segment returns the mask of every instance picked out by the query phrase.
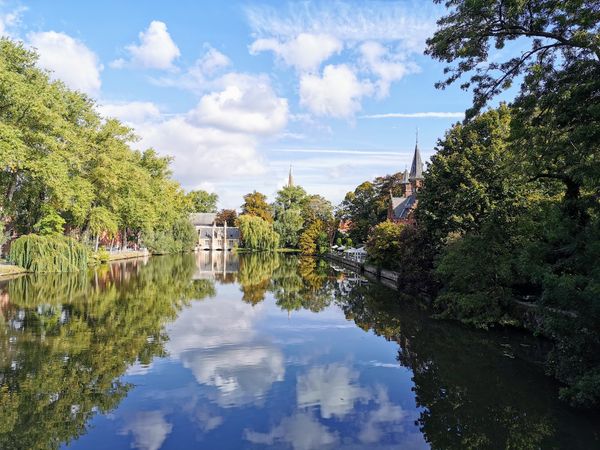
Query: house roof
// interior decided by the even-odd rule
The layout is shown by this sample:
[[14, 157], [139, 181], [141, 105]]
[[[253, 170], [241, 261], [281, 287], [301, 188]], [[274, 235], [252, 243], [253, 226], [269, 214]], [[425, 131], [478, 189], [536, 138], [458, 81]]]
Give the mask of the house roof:
[[195, 226], [212, 226], [216, 219], [217, 213], [193, 213], [189, 216], [191, 223]]
[[413, 194], [407, 197], [392, 197], [392, 207], [393, 217], [395, 220], [402, 219], [406, 219], [410, 211], [414, 205], [416, 201], [416, 196], [417, 195]]

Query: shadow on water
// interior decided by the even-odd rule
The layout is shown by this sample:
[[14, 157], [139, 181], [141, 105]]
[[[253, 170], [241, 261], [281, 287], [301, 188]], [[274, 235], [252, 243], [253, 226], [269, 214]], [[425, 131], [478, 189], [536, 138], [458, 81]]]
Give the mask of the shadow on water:
[[557, 385], [543, 374], [542, 362], [549, 343], [509, 330], [479, 332], [451, 323], [431, 320], [419, 302], [340, 270], [334, 270], [324, 261], [294, 256], [262, 253], [242, 256], [203, 253], [110, 264], [86, 274], [30, 275], [0, 283], [0, 448], [18, 449], [56, 448], [87, 433], [90, 420], [98, 413], [105, 414], [115, 409], [134, 386], [121, 381], [128, 367], [135, 363], [148, 365], [156, 357], [165, 356], [166, 328], [191, 301], [216, 296], [219, 285], [238, 283], [241, 301], [255, 306], [271, 297], [280, 309], [289, 312], [307, 310], [317, 314], [329, 307], [337, 308], [360, 328], [398, 344], [397, 363], [412, 372], [414, 399], [419, 409], [416, 425], [431, 448], [504, 448], [523, 449], [546, 448], [597, 448], [600, 444], [599, 415], [574, 411], [557, 401]]

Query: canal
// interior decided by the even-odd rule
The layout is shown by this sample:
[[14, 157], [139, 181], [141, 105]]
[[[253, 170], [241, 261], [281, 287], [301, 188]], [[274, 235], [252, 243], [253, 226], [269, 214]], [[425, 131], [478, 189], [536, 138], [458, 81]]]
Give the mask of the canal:
[[299, 450], [340, 448], [351, 449], [497, 449], [600, 448], [600, 419], [597, 413], [575, 411], [557, 400], [558, 385], [544, 374], [543, 362], [549, 343], [514, 330], [476, 331], [454, 323], [430, 319], [423, 303], [318, 260], [281, 255], [232, 255], [201, 253], [194, 255], [168, 256], [110, 264], [85, 274], [27, 275], [0, 283], [0, 449], [244, 449], [276, 448]]

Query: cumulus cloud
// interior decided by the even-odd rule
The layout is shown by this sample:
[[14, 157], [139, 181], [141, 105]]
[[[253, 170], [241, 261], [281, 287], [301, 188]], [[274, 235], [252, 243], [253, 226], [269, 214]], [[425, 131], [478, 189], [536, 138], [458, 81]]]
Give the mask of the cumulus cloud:
[[136, 414], [128, 421], [119, 434], [127, 434], [131, 433], [133, 436], [133, 441], [130, 447], [142, 450], [158, 450], [162, 445], [168, 435], [172, 430], [172, 425], [166, 421], [161, 411], [144, 411]]
[[[255, 322], [263, 313], [260, 305], [254, 308], [250, 305], [241, 302], [237, 299], [219, 298], [218, 302], [210, 300], [195, 304], [189, 309], [183, 312], [169, 330], [170, 339], [167, 345], [167, 349], [173, 358], [179, 359], [186, 368], [190, 369], [198, 383], [212, 389], [206, 396], [222, 407], [230, 407], [261, 403], [274, 382], [282, 381], [285, 373], [284, 359], [281, 350], [268, 341], [259, 338], [255, 330]], [[222, 325], [224, 319], [228, 324], [228, 332], [223, 334]]]
[[272, 446], [275, 444], [284, 443], [288, 444], [295, 450], [307, 450], [318, 449], [338, 443], [339, 439], [339, 435], [331, 431], [312, 416], [306, 413], [300, 413], [284, 418], [279, 424], [267, 433], [263, 433], [250, 430], [245, 430], [244, 435], [245, 439], [252, 443]]
[[234, 177], [257, 176], [264, 173], [265, 165], [262, 155], [257, 151], [260, 140], [279, 133], [286, 126], [289, 114], [287, 100], [276, 95], [267, 77], [235, 73], [229, 73], [212, 81], [215, 90], [202, 95], [195, 108], [181, 114], [169, 115], [161, 114], [157, 106], [150, 102], [108, 103], [98, 109], [106, 115], [115, 116], [133, 126], [141, 139], [136, 145], [140, 148], [152, 147], [164, 154], [174, 156], [173, 169], [175, 177], [187, 188], [195, 188], [200, 182], [213, 183]]
[[91, 95], [98, 95], [101, 85], [100, 73], [103, 69], [96, 54], [81, 42], [66, 34], [53, 31], [29, 33], [27, 37], [30, 45], [37, 49], [39, 56], [39, 66], [51, 71], [53, 79], [60, 79], [70, 88], [84, 92]]
[[392, 82], [399, 80], [408, 74], [418, 72], [420, 68], [413, 62], [407, 61], [399, 54], [394, 55], [381, 43], [374, 41], [368, 41], [360, 45], [360, 52], [362, 57], [362, 61], [367, 71], [376, 76], [377, 95], [381, 98], [386, 97], [389, 93], [389, 89]]
[[147, 29], [139, 33], [139, 44], [131, 44], [126, 47], [126, 51], [130, 54], [128, 60], [122, 58], [112, 61], [110, 65], [114, 68], [121, 68], [129, 65], [143, 68], [160, 69], [164, 70], [174, 68], [173, 63], [180, 55], [180, 51], [168, 32], [166, 24], [160, 21], [152, 21]]
[[[276, 8], [266, 5], [253, 5], [246, 8], [247, 19], [256, 39], [250, 47], [250, 53], [255, 54], [262, 51], [271, 51], [285, 64], [295, 67], [300, 74], [300, 103], [317, 116], [350, 118], [360, 109], [363, 98], [374, 96], [381, 99], [389, 95], [390, 86], [405, 76], [419, 71], [419, 67], [414, 60], [415, 55], [423, 53], [426, 38], [435, 30], [437, 18], [440, 14], [440, 8], [423, 5], [415, 0], [412, 5], [405, 2], [382, 2], [359, 4], [352, 2], [293, 2], [282, 8]], [[341, 53], [346, 62], [336, 66], [328, 65], [320, 75], [319, 66], [336, 53]]]
[[320, 65], [334, 54], [338, 53], [342, 50], [343, 46], [342, 42], [335, 37], [325, 34], [319, 34], [301, 33], [296, 36], [286, 41], [282, 42], [274, 38], [264, 38], [255, 40], [250, 47], [250, 53], [255, 54], [266, 51], [271, 51], [281, 60], [286, 64], [294, 67], [300, 71], [314, 71], [318, 69]]
[[357, 385], [358, 373], [341, 364], [337, 363], [324, 366], [312, 367], [307, 374], [298, 376], [297, 389], [297, 400], [299, 408], [306, 408], [319, 405], [321, 417], [327, 419], [334, 416], [342, 417], [353, 411], [355, 401], [365, 400], [369, 397], [368, 392]]
[[213, 89], [220, 87], [218, 74], [231, 65], [231, 61], [228, 56], [222, 53], [208, 44], [203, 44], [207, 51], [182, 73], [174, 74], [151, 79], [154, 84], [161, 86], [173, 87], [188, 90], [201, 95]]
[[244, 74], [231, 73], [223, 77], [219, 82], [223, 89], [203, 96], [195, 109], [190, 115], [197, 123], [206, 124], [233, 131], [254, 134], [272, 134], [284, 128], [287, 123], [288, 113], [288, 104], [286, 99], [277, 97], [273, 90], [267, 77], [261, 76], [252, 76]]
[[351, 69], [345, 64], [339, 65], [329, 65], [324, 68], [322, 75], [305, 74], [300, 77], [300, 103], [316, 115], [321, 116], [342, 117], [350, 117], [361, 108], [360, 99], [371, 93], [373, 89], [371, 82], [359, 80]]
[[158, 107], [154, 103], [150, 102], [135, 101], [133, 102], [106, 103], [97, 106], [99, 111], [104, 117], [114, 117], [128, 123], [133, 124], [156, 119], [160, 117], [160, 112]]

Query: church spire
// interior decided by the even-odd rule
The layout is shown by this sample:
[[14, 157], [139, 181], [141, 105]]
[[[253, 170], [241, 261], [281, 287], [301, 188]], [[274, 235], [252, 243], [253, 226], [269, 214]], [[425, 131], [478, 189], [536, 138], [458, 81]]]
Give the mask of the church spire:
[[293, 181], [292, 170], [292, 165], [290, 164], [288, 180], [288, 187], [292, 187], [294, 185]]
[[416, 137], [416, 141], [414, 154], [409, 177], [410, 180], [421, 180], [423, 177], [422, 173], [423, 171], [423, 165], [418, 145], [418, 130], [417, 128]]

